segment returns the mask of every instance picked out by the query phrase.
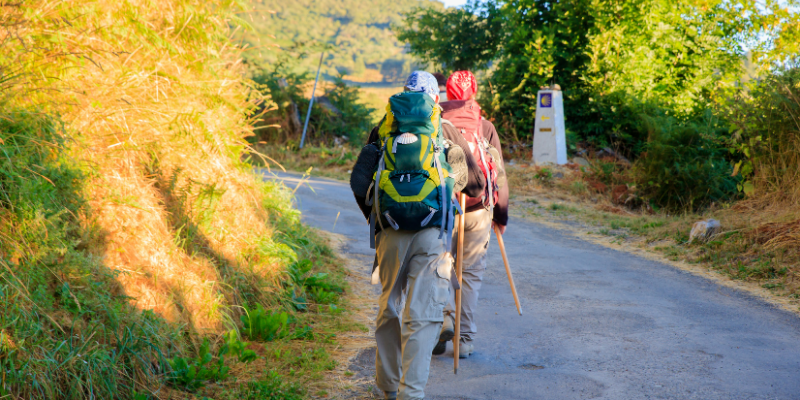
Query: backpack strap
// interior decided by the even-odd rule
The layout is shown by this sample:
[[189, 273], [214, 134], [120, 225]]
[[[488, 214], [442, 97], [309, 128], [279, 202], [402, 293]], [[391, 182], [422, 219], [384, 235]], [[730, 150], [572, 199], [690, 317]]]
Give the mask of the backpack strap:
[[486, 183], [488, 190], [489, 204], [491, 205], [486, 209], [491, 212], [494, 206], [493, 201], [493, 185], [491, 181], [491, 172], [488, 164], [486, 161], [485, 154], [486, 150], [483, 144], [483, 141], [479, 138], [477, 133], [473, 133], [474, 138], [477, 142], [476, 144], [479, 149], [479, 153], [481, 161], [486, 172]]
[[370, 248], [375, 250], [376, 246], [376, 215], [374, 211], [374, 210], [370, 213], [369, 220], [369, 225], [370, 233], [369, 231], [370, 241]]
[[379, 155], [379, 161], [375, 179], [373, 182], [374, 186], [372, 205], [373, 209], [370, 215], [370, 244], [372, 249], [375, 249], [376, 219], [382, 231], [384, 228], [380, 217], [379, 194], [379, 185], [383, 169], [385, 169], [384, 153], [386, 149], [386, 146], [384, 142]]
[[434, 148], [434, 162], [436, 167], [440, 182], [439, 188], [440, 192], [440, 201], [441, 205], [440, 209], [442, 212], [442, 219], [439, 238], [444, 240], [445, 248], [448, 248], [450, 236], [445, 234], [449, 215], [450, 213], [446, 208], [447, 200], [445, 196], [446, 191], [445, 186], [445, 181], [440, 161], [440, 155], [442, 148], [435, 144], [433, 144]]

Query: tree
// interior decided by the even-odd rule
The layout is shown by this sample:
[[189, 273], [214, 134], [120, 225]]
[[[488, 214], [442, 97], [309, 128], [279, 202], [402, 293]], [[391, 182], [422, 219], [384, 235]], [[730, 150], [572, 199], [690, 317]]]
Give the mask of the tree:
[[423, 61], [442, 67], [446, 71], [485, 69], [496, 56], [501, 43], [503, 23], [501, 11], [493, 0], [483, 4], [476, 0], [472, 0], [462, 9], [452, 9], [439, 10], [427, 7], [416, 9], [406, 14], [405, 24], [394, 27], [398, 39], [409, 43], [409, 52]]

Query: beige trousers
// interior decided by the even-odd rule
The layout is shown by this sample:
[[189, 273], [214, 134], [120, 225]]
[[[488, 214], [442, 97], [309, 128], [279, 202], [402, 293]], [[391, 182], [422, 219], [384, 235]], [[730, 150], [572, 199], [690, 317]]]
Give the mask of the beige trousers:
[[[462, 265], [461, 310], [460, 337], [468, 341], [473, 340], [477, 333], [474, 314], [477, 310], [479, 292], [486, 267], [486, 256], [490, 240], [492, 220], [492, 212], [482, 209], [465, 214], [464, 247], [464, 261]], [[444, 311], [445, 314], [455, 315], [455, 295], [454, 292]], [[452, 253], [455, 258], [456, 253], [458, 225], [458, 217], [453, 236]]]
[[424, 399], [424, 389], [428, 380], [432, 351], [438, 337], [443, 319], [443, 310], [449, 298], [452, 262], [439, 235], [439, 228], [430, 228], [419, 231], [396, 231], [388, 227], [377, 235], [376, 252], [382, 293], [380, 297], [375, 336], [377, 344], [376, 361], [376, 379], [378, 388], [384, 391], [398, 391], [398, 400]]

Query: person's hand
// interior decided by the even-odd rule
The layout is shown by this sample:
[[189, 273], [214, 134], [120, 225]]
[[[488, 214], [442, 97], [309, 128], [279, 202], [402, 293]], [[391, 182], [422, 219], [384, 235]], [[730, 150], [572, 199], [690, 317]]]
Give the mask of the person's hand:
[[502, 236], [505, 233], [506, 227], [505, 225], [496, 224], [494, 221], [492, 224], [494, 229], [496, 227]]

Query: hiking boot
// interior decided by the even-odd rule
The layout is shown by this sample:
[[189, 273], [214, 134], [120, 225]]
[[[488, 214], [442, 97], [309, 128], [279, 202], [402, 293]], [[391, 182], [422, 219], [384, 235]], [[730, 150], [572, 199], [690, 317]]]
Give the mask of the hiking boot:
[[386, 391], [385, 394], [385, 399], [390, 400], [396, 400], [397, 398], [397, 391], [391, 392]]
[[444, 320], [438, 342], [437, 343], [432, 352], [433, 355], [439, 355], [443, 354], [446, 350], [447, 342], [451, 341], [455, 334], [454, 323], [454, 318], [450, 313], [444, 315]]
[[459, 345], [459, 359], [465, 359], [472, 355], [474, 351], [474, 346], [471, 340], [469, 342], [461, 337]]

